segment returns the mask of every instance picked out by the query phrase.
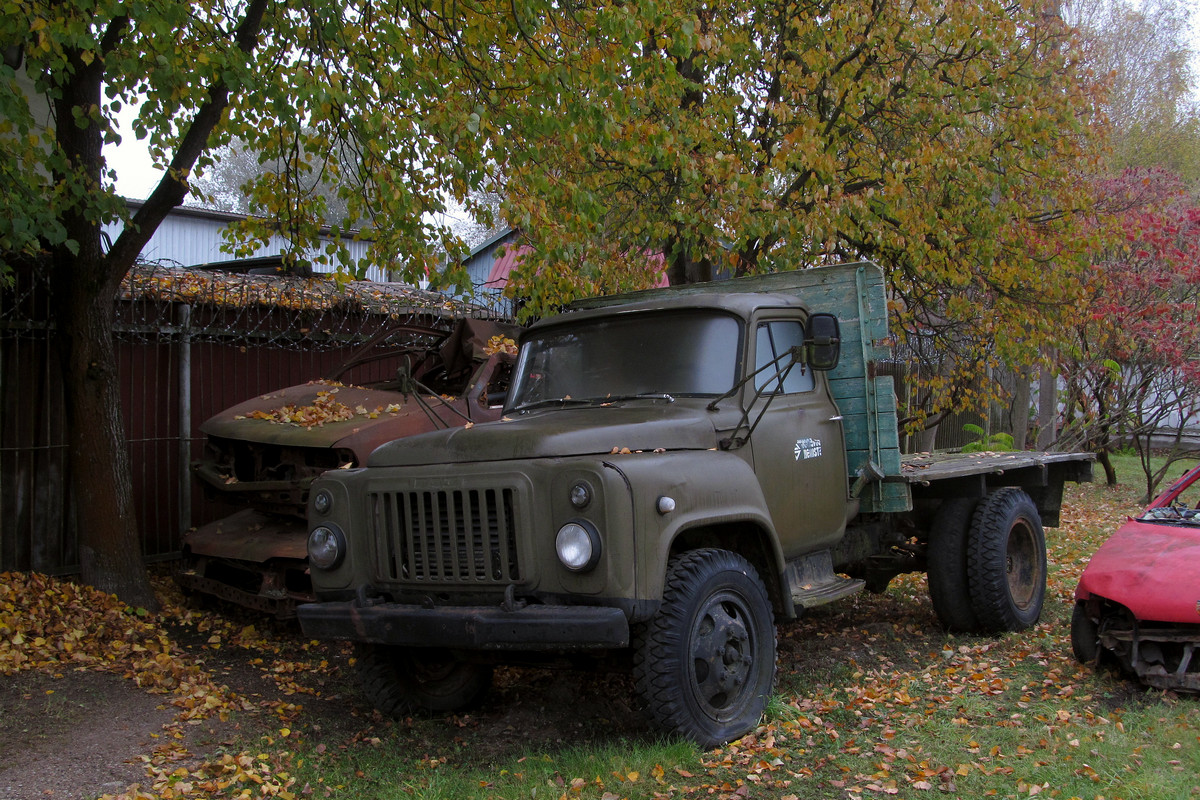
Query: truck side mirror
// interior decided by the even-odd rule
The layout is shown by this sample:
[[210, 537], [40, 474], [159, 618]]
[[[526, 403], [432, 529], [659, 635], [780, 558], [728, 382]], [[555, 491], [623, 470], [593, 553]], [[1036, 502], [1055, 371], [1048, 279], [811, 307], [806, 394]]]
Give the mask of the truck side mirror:
[[840, 355], [840, 329], [837, 317], [830, 313], [813, 313], [809, 317], [805, 333], [806, 346], [808, 350], [808, 364], [813, 370], [824, 371], [832, 370], [837, 366]]

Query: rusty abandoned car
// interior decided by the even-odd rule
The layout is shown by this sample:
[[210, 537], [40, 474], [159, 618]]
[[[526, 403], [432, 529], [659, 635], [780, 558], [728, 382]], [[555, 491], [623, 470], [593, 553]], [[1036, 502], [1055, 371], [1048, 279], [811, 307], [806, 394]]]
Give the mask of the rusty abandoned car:
[[[311, 482], [325, 470], [356, 468], [380, 444], [421, 433], [499, 419], [516, 351], [517, 325], [464, 318], [448, 327], [407, 325], [392, 329], [365, 345], [329, 378], [286, 388], [242, 402], [207, 420], [200, 428], [207, 438], [203, 457], [192, 469], [205, 489], [237, 509], [233, 514], [185, 533], [182, 566], [175, 579], [187, 591], [218, 598], [283, 618], [294, 617], [296, 604], [314, 599], [307, 563], [305, 509]], [[380, 378], [360, 386], [341, 383], [372, 373]]]

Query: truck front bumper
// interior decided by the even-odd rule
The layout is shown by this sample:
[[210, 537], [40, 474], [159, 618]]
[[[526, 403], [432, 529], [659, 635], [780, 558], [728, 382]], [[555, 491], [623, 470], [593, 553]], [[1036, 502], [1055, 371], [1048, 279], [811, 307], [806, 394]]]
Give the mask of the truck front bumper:
[[588, 606], [532, 605], [510, 611], [499, 607], [488, 606], [427, 608], [422, 606], [390, 603], [366, 604], [353, 600], [304, 604], [298, 607], [297, 615], [305, 636], [320, 639], [347, 640], [389, 645], [439, 647], [473, 650], [547, 651], [611, 649], [625, 648], [629, 643], [629, 624], [624, 612], [617, 608]]

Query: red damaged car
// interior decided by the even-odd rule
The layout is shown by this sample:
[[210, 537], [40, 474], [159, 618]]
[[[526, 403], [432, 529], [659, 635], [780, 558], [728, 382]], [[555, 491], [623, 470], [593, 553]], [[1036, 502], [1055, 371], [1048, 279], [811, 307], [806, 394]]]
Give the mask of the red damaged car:
[[1094, 664], [1111, 659], [1148, 686], [1179, 691], [1200, 692], [1200, 539], [1200, 466], [1196, 466], [1162, 493], [1138, 517], [1129, 519], [1095, 554], [1079, 580], [1071, 628], [1072, 648], [1078, 661]]

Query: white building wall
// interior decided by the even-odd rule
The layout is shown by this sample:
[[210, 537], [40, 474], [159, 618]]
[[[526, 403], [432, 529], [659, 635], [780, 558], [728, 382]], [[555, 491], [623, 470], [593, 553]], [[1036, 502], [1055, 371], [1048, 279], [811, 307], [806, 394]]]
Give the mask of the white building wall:
[[[236, 215], [202, 209], [181, 208], [169, 213], [141, 253], [143, 260], [171, 266], [189, 267], [214, 262], [232, 260], [232, 256], [221, 249], [224, 240], [224, 231], [230, 223], [241, 218]], [[259, 248], [248, 257], [277, 256], [287, 248], [287, 240], [280, 236], [273, 236], [266, 245]], [[367, 255], [368, 242], [343, 239], [353, 260], [358, 261]], [[387, 276], [383, 269], [371, 266], [365, 277], [367, 281], [387, 282]], [[123, 229], [123, 223], [111, 223], [103, 227], [109, 242], [114, 241]], [[320, 272], [334, 272], [334, 267], [314, 264], [314, 270]]]

